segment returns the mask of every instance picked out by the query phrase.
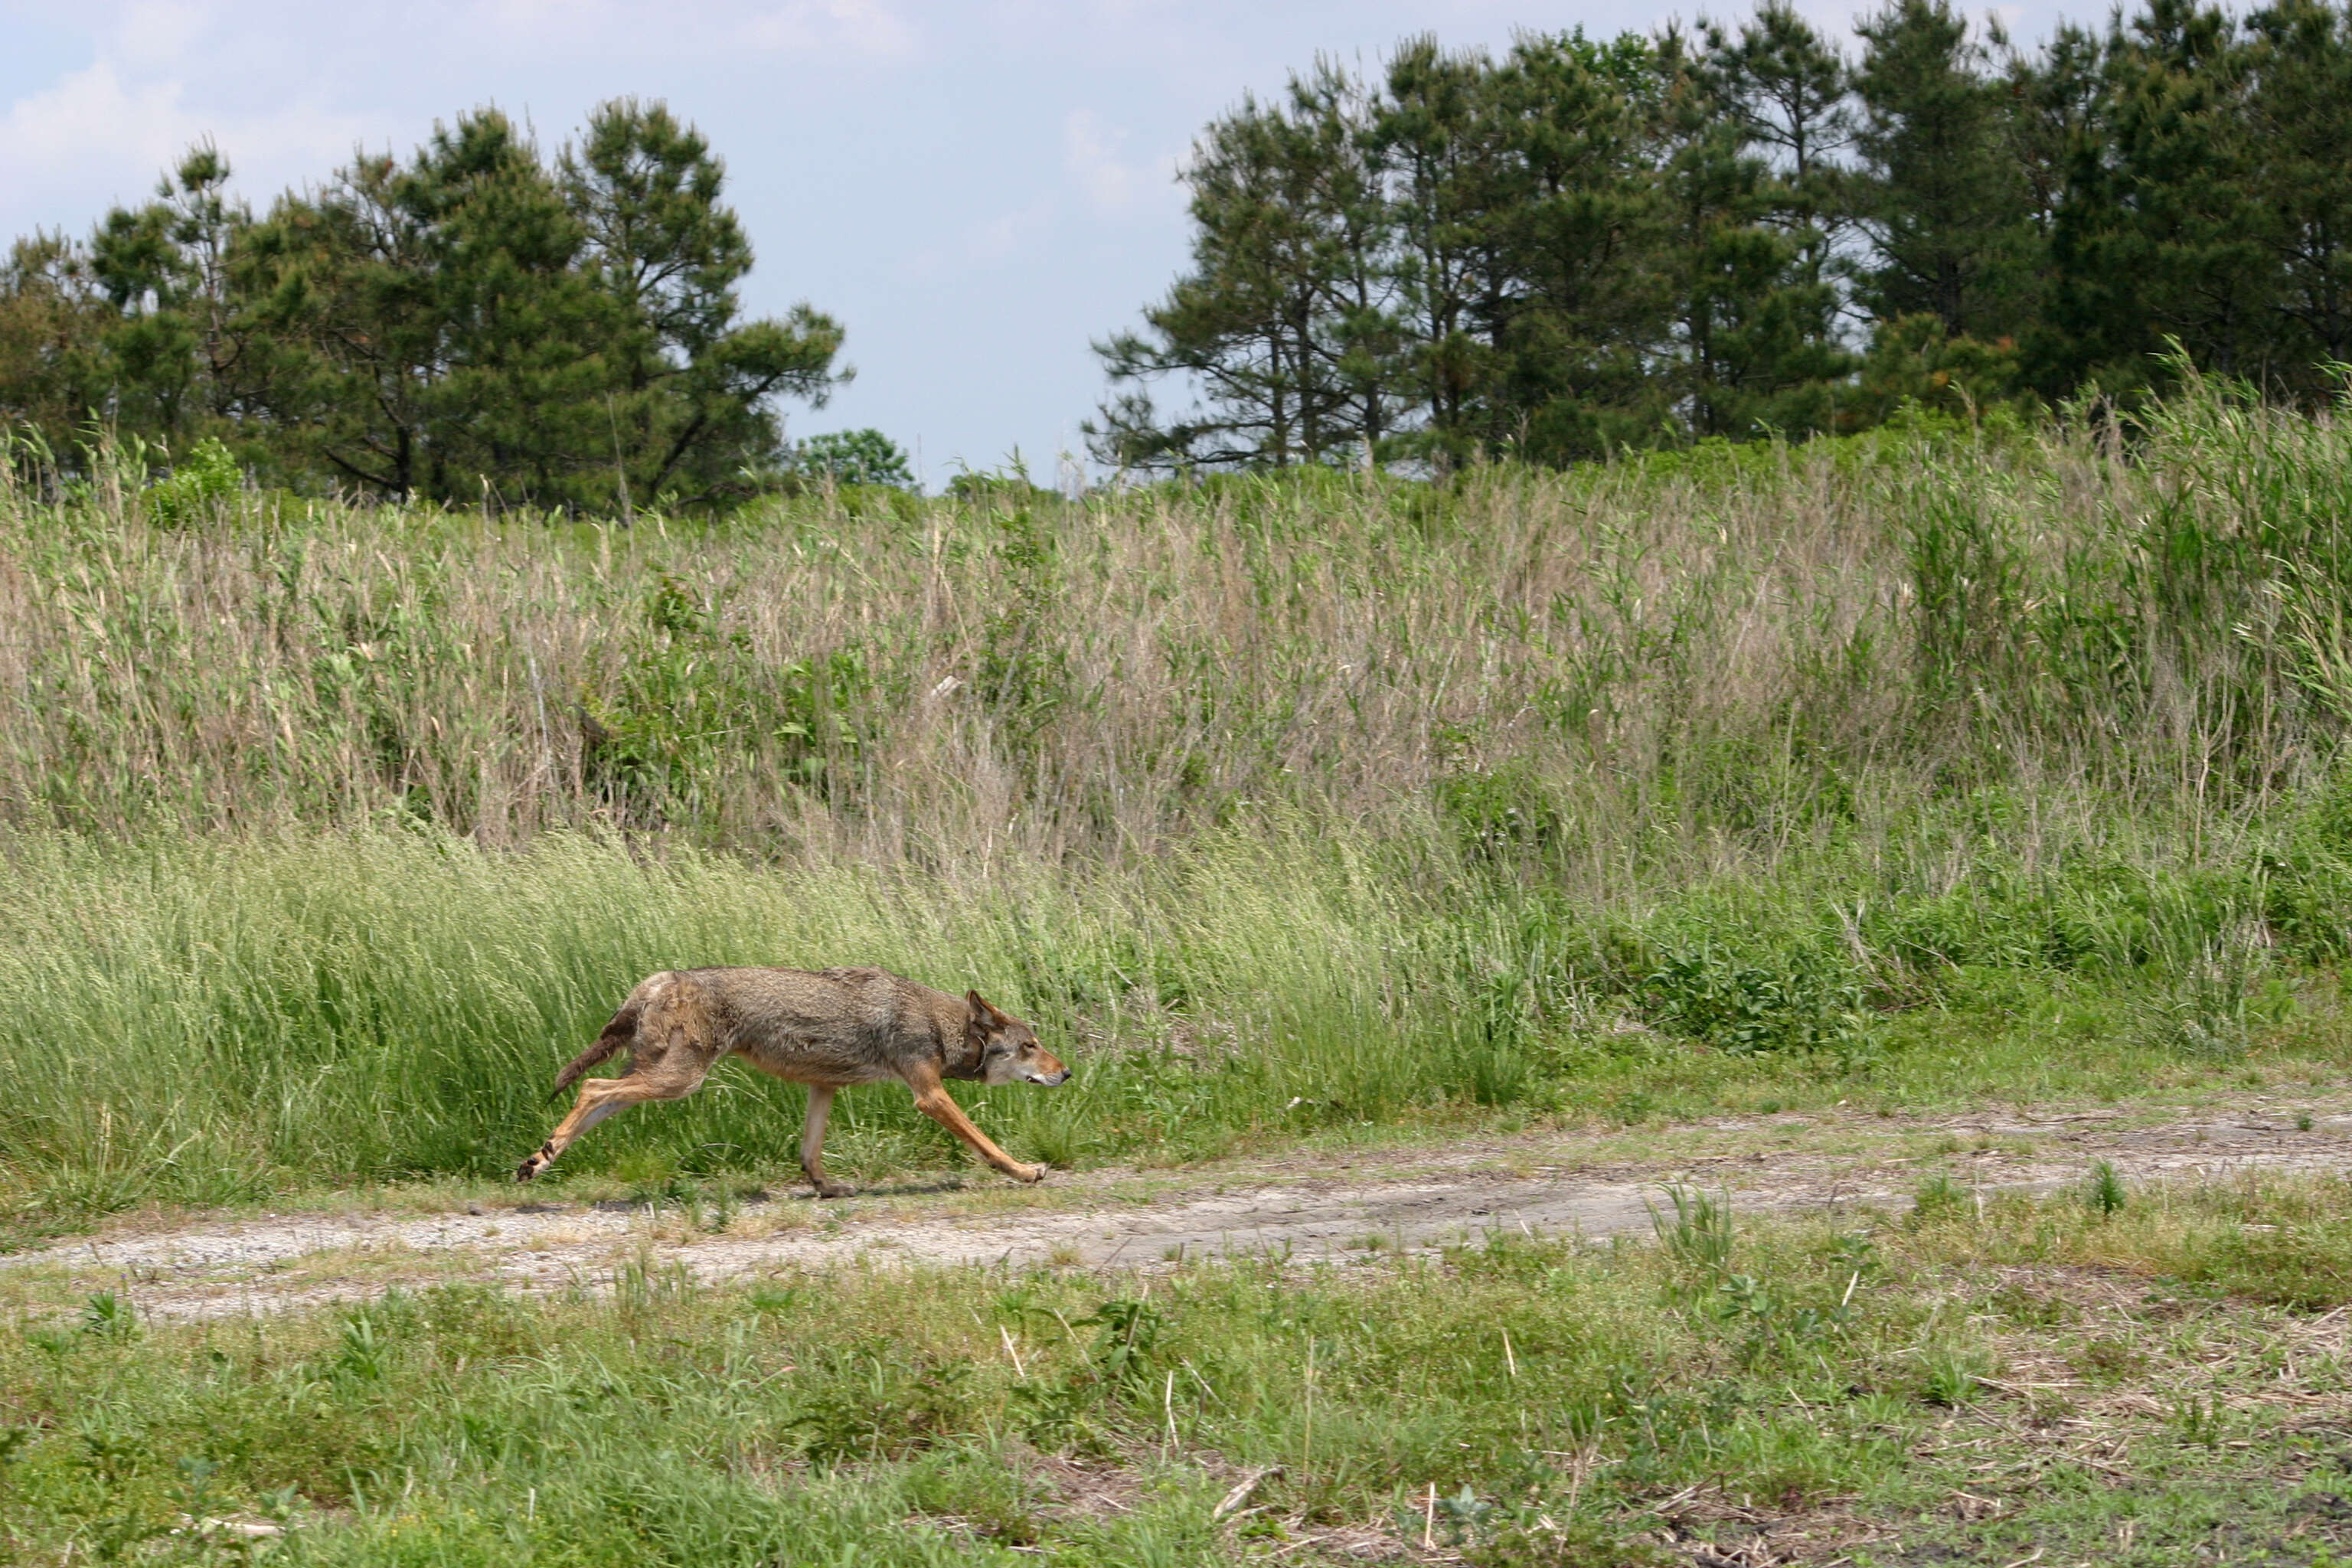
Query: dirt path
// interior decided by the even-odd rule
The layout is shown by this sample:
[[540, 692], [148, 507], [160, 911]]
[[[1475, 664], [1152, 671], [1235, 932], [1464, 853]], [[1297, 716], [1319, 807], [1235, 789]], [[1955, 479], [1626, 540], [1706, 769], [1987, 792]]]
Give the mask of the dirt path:
[[1539, 1235], [1648, 1234], [1662, 1186], [1677, 1181], [1727, 1190], [1738, 1211], [1787, 1211], [1846, 1205], [1902, 1208], [1925, 1172], [1940, 1169], [1976, 1191], [2045, 1193], [2082, 1182], [2095, 1161], [2108, 1160], [2127, 1182], [2195, 1184], [2255, 1173], [2352, 1172], [2352, 1100], [2252, 1100], [2140, 1126], [2147, 1112], [1957, 1118], [1923, 1124], [1837, 1116], [1715, 1122], [1643, 1138], [1558, 1133], [1425, 1149], [1249, 1162], [1172, 1174], [1097, 1172], [1061, 1176], [1036, 1190], [983, 1185], [984, 1175], [819, 1205], [798, 1194], [755, 1199], [724, 1210], [527, 1201], [440, 1214], [360, 1214], [132, 1226], [0, 1260], [0, 1297], [35, 1312], [100, 1288], [128, 1289], [144, 1314], [173, 1320], [275, 1311], [370, 1296], [392, 1286], [475, 1280], [536, 1291], [609, 1283], [621, 1267], [677, 1268], [704, 1281], [810, 1268], [979, 1263], [1156, 1266], [1184, 1257], [1276, 1252], [1295, 1260], [1340, 1260], [1476, 1238], [1497, 1227]]

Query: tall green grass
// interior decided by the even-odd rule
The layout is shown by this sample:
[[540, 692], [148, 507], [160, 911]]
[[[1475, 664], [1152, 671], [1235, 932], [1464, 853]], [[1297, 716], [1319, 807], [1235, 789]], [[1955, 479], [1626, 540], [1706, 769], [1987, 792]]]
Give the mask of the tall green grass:
[[[1133, 884], [1076, 887], [1020, 867], [962, 889], [847, 864], [763, 868], [688, 853], [641, 867], [618, 844], [556, 837], [511, 857], [432, 837], [359, 836], [121, 848], [46, 837], [17, 842], [9, 867], [26, 899], [11, 908], [0, 972], [0, 1059], [14, 1083], [0, 1133], [16, 1173], [53, 1173], [52, 1200], [106, 1208], [154, 1192], [194, 1198], [245, 1196], [281, 1183], [509, 1170], [556, 1112], [545, 1101], [553, 1069], [593, 1036], [636, 975], [690, 963], [874, 962], [959, 988], [970, 984], [1035, 1018], [1082, 1067], [1080, 1092], [965, 1090], [998, 1133], [1064, 1164], [1114, 1151], [1180, 1156], [1215, 1149], [1253, 1126], [1311, 1126], [1343, 1098], [1356, 1114], [1379, 1115], [1468, 1090], [1482, 1053], [1443, 1008], [1417, 1023], [1390, 1015], [1377, 986], [1413, 973], [1421, 949], [1441, 995], [1456, 958], [1415, 915], [1310, 845], [1209, 843]], [[625, 1119], [572, 1163], [652, 1175], [792, 1163], [798, 1091], [729, 1068], [671, 1115]], [[852, 1095], [837, 1113], [837, 1142], [848, 1160], [912, 1158], [905, 1142], [933, 1142], [903, 1095]]]
[[[2352, 941], [2352, 786], [2337, 765], [2352, 696], [2343, 611], [2352, 595], [2352, 432], [2200, 385], [2134, 428], [1915, 426], [1801, 448], [1712, 449], [1558, 475], [1479, 469], [1443, 487], [1326, 473], [1063, 500], [1007, 483], [952, 502], [841, 493], [698, 531], [521, 523], [247, 495], [167, 526], [121, 483], [54, 504], [0, 495], [0, 1184], [32, 1217], [337, 1181], [503, 1171], [544, 1131], [543, 1084], [646, 972], [685, 963], [876, 962], [1023, 1011], [1080, 1062], [1070, 1090], [981, 1092], [982, 1122], [1034, 1157], [1181, 1159], [1316, 1128], [1493, 1113], [1641, 1115], [1794, 1093], [2092, 1092], [2268, 1048], [2336, 1055], [2332, 970]], [[639, 1177], [789, 1164], [794, 1092], [728, 1070], [698, 1097], [610, 1123], [562, 1167]], [[896, 1096], [849, 1099], [839, 1140], [852, 1172], [940, 1157], [944, 1147]]]

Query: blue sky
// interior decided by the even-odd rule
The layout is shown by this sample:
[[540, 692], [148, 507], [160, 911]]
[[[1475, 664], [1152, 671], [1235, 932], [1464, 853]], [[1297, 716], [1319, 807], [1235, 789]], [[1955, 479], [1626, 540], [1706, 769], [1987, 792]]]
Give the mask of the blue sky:
[[[951, 5], [904, 0], [717, 0], [661, 5], [539, 0], [203, 4], [0, 0], [0, 237], [43, 227], [83, 233], [110, 204], [140, 199], [183, 147], [207, 134], [219, 143], [257, 206], [286, 185], [318, 179], [362, 145], [406, 153], [439, 120], [487, 101], [528, 117], [546, 144], [564, 140], [593, 103], [621, 93], [664, 99], [712, 139], [761, 258], [745, 293], [755, 312], [805, 300], [843, 320], [858, 379], [823, 410], [788, 409], [795, 434], [875, 425], [916, 451], [933, 485], [961, 466], [992, 468], [1017, 447], [1045, 479], [1104, 391], [1088, 342], [1129, 322], [1183, 264], [1186, 230], [1174, 171], [1201, 124], [1251, 89], [1265, 94], [1319, 53], [1373, 63], [1401, 37], [1428, 30], [1450, 45], [1502, 46], [1517, 28], [1646, 29], [1704, 9], [1612, 0], [1573, 5], [1461, 0], [1291, 5], [1202, 0], [1005, 0]], [[1997, 11], [2021, 41], [2045, 33], [2058, 12], [2042, 0]], [[1843, 34], [1855, 8], [1805, 0], [1807, 15]]]

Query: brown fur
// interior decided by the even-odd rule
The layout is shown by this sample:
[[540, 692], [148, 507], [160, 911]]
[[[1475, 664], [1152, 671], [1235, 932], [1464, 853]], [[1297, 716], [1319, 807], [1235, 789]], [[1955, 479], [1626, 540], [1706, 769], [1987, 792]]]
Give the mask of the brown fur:
[[1059, 1084], [1070, 1075], [1061, 1062], [1039, 1047], [1033, 1029], [969, 991], [961, 999], [875, 968], [839, 968], [815, 972], [767, 968], [717, 968], [658, 973], [636, 986], [593, 1045], [558, 1073], [557, 1094], [625, 1046], [632, 1055], [628, 1070], [617, 1078], [587, 1080], [572, 1110], [517, 1172], [518, 1181], [530, 1181], [596, 1122], [632, 1103], [681, 1098], [696, 1089], [715, 1062], [733, 1053], [774, 1076], [810, 1087], [809, 1109], [801, 1147], [802, 1167], [822, 1197], [843, 1195], [850, 1190], [828, 1180], [822, 1167], [822, 1140], [834, 1093], [840, 1088], [897, 1078], [913, 1091], [917, 1104], [997, 1170], [1019, 1181], [1036, 1182], [1045, 1169], [1015, 1162], [972, 1124], [944, 1089], [942, 1079]]

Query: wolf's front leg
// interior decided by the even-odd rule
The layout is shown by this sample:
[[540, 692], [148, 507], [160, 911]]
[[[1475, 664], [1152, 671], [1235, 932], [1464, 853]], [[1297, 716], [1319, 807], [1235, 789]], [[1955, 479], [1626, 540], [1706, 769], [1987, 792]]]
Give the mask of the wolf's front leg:
[[999, 1147], [974, 1125], [948, 1093], [936, 1071], [926, 1069], [908, 1076], [908, 1082], [914, 1093], [918, 1108], [947, 1129], [994, 1169], [1017, 1181], [1034, 1184], [1046, 1174], [1047, 1166], [1020, 1163]]

